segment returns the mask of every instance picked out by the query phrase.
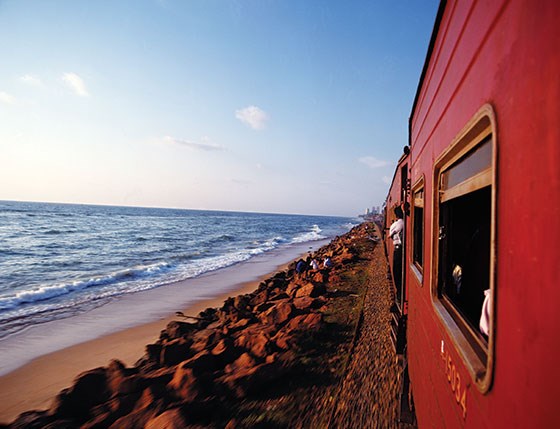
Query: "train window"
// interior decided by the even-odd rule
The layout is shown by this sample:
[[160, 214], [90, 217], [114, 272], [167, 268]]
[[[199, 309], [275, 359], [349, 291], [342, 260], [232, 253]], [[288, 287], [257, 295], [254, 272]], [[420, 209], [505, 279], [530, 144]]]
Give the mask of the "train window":
[[[488, 303], [494, 295], [493, 267], [494, 239], [495, 165], [493, 124], [487, 109], [463, 132], [441, 159], [436, 162], [434, 182], [439, 184], [435, 203], [436, 225], [435, 266], [438, 272], [434, 277], [435, 284], [434, 293], [442, 315], [464, 356], [468, 367], [479, 389], [484, 392], [489, 389], [493, 356], [492, 311]], [[483, 314], [491, 314], [482, 324], [483, 307], [490, 309]]]
[[413, 241], [412, 246], [413, 256], [412, 260], [416, 268], [422, 272], [423, 263], [424, 231], [424, 194], [423, 179], [415, 186], [413, 192], [413, 212], [412, 216], [413, 230]]

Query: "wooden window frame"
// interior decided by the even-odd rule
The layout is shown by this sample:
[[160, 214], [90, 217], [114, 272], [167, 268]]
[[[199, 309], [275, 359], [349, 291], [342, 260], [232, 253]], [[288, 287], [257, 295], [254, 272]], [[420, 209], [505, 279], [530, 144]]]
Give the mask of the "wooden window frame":
[[[493, 378], [496, 322], [496, 280], [497, 187], [497, 135], [495, 114], [491, 104], [486, 104], [476, 113], [441, 155], [434, 162], [433, 176], [432, 227], [431, 297], [435, 311], [447, 332], [478, 390], [484, 394], [490, 390]], [[491, 187], [490, 276], [489, 281], [491, 302], [492, 304], [485, 363], [480, 357], [479, 346], [477, 336], [469, 325], [445, 296], [440, 297], [438, 293], [439, 247], [438, 238], [440, 210], [440, 204], [461, 195], [465, 195], [488, 185]], [[473, 176], [457, 185], [445, 191], [440, 191], [442, 174], [465, 155], [490, 136], [492, 147], [492, 157], [491, 168]]]

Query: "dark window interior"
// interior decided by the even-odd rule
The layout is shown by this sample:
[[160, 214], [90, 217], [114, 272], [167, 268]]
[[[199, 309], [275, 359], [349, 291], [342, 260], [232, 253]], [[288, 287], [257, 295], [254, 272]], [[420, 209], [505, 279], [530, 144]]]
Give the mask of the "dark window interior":
[[486, 187], [450, 200], [440, 204], [439, 258], [439, 286], [438, 290], [440, 297], [445, 296], [477, 333], [484, 296], [484, 291], [490, 287], [490, 261], [491, 195], [491, 187]]
[[415, 206], [413, 220], [414, 218], [413, 233], [413, 261], [421, 267], [423, 266], [423, 229], [424, 217], [423, 213], [424, 211], [423, 207]]

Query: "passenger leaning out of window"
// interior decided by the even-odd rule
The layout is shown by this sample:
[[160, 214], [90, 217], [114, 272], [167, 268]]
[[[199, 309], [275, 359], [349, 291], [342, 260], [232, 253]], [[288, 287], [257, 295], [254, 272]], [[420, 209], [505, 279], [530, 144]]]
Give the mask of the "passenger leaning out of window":
[[394, 248], [393, 255], [393, 280], [396, 288], [400, 288], [402, 276], [402, 236], [404, 227], [404, 223], [403, 219], [404, 215], [402, 208], [398, 206], [394, 208], [394, 212], [396, 219], [390, 227], [389, 234], [393, 241]]

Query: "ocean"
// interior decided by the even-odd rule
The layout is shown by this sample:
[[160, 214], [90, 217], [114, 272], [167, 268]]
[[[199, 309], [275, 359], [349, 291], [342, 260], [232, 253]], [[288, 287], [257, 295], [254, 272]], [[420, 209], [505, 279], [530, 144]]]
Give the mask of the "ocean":
[[85, 313], [124, 296], [178, 282], [248, 261], [265, 254], [334, 237], [347, 231], [359, 222], [354, 218], [169, 209], [0, 201], [0, 339], [36, 325]]

